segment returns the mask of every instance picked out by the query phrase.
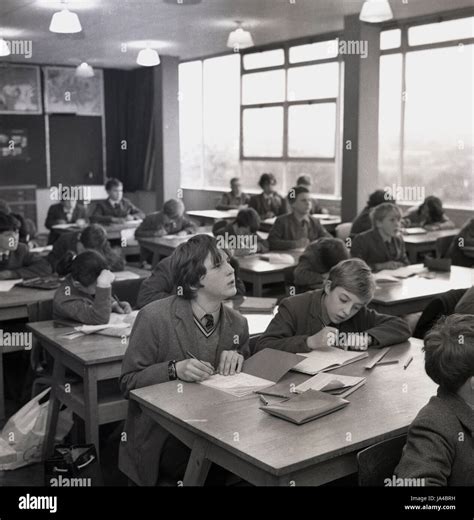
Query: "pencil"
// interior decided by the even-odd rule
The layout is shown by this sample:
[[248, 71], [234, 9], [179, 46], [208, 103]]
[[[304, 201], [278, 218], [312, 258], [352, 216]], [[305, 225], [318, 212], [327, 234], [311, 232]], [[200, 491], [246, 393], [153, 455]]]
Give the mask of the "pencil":
[[406, 361], [404, 365], [404, 369], [407, 369], [408, 365], [409, 366], [413, 359], [413, 356], [410, 356]]
[[261, 402], [265, 405], [268, 405], [269, 404], [268, 400], [267, 400], [261, 395], [259, 395], [259, 398]]
[[[187, 351], [187, 353], [191, 358], [196, 360], [200, 362], [202, 364], [208, 368], [209, 368], [203, 361], [199, 359], [189, 351]], [[215, 371], [213, 367], [212, 366], [213, 372]]]

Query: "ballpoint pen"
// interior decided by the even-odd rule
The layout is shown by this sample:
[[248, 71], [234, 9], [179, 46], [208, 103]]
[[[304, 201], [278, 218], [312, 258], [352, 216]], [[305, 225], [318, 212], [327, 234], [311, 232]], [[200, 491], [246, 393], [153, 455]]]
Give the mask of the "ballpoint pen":
[[413, 359], [413, 356], [410, 356], [406, 361], [404, 365], [404, 369], [407, 369], [408, 365], [409, 366]]
[[[191, 358], [196, 360], [200, 362], [202, 364], [208, 368], [209, 368], [209, 366], [201, 360], [199, 359], [189, 351], [187, 351], [187, 353]], [[214, 368], [211, 366], [213, 373], [215, 372]]]
[[261, 395], [259, 395], [259, 398], [261, 402], [265, 405], [268, 405], [269, 403], [267, 399], [266, 399]]

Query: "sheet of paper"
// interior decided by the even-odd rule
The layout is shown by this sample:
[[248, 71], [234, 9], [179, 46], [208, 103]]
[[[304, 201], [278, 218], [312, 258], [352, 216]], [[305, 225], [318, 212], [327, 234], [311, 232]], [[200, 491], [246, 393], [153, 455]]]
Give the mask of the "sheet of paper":
[[322, 391], [330, 391], [349, 388], [358, 384], [366, 378], [361, 377], [345, 376], [343, 375], [321, 372], [294, 388], [295, 392], [300, 393], [304, 392], [310, 389]]
[[217, 389], [237, 397], [242, 397], [250, 394], [260, 389], [264, 388], [273, 384], [273, 382], [241, 372], [241, 373], [233, 375], [225, 376], [218, 374], [212, 376], [208, 379], [200, 383], [202, 385]]
[[43, 253], [47, 252], [52, 251], [53, 247], [53, 245], [46, 245], [48, 246], [35, 247], [30, 249], [30, 252], [33, 253]]
[[0, 280], [0, 292], [6, 292], [10, 291], [13, 287], [15, 285], [22, 282], [24, 280], [20, 279], [15, 279], [11, 280]]
[[111, 315], [108, 324], [94, 325], [81, 325], [73, 328], [75, 330], [87, 334], [97, 332], [108, 328], [119, 329], [124, 329], [128, 328], [132, 326], [136, 317], [138, 313], [138, 309], [128, 314], [111, 313]]
[[115, 275], [115, 281], [127, 280], [132, 279], [139, 279], [140, 277], [139, 275], [133, 272], [124, 270], [126, 271], [120, 271], [112, 273]]
[[267, 313], [263, 314], [257, 313], [249, 313], [251, 314], [241, 313], [246, 318], [248, 323], [249, 331], [250, 336], [261, 334], [266, 330], [269, 324], [273, 318], [276, 311], [276, 309], [274, 313]]
[[293, 265], [295, 262], [294, 258], [290, 255], [285, 253], [268, 253], [260, 255], [260, 258], [274, 264], [282, 264]]
[[359, 360], [369, 356], [367, 352], [353, 351], [346, 351], [333, 347], [323, 347], [308, 353], [301, 353], [306, 359], [294, 367], [293, 370], [307, 374], [314, 375], [324, 370], [330, 370]]

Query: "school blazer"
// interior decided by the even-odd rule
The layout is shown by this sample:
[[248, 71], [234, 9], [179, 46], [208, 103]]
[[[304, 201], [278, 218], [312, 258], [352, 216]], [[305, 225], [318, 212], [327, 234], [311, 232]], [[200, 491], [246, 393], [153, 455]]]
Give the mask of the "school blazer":
[[[178, 296], [172, 296], [163, 300], [156, 301], [148, 305], [139, 312], [132, 331], [128, 347], [123, 361], [120, 385], [123, 394], [127, 399], [131, 390], [161, 383], [168, 382], [168, 361], [173, 360], [179, 361], [189, 358], [187, 351], [197, 355], [195, 337], [198, 331], [194, 324], [192, 310], [190, 301]], [[138, 485], [155, 486], [158, 476], [161, 451], [169, 436], [168, 432], [142, 411], [136, 401], [130, 400], [124, 431], [128, 439], [120, 444], [119, 459], [119, 469]], [[220, 359], [221, 351], [236, 349], [247, 358], [249, 354], [249, 335], [247, 321], [242, 315], [224, 305], [219, 325], [220, 337], [216, 360]], [[234, 339], [238, 334], [239, 342], [237, 348]]]
[[112, 218], [124, 218], [130, 215], [137, 219], [141, 219], [145, 218], [145, 214], [129, 200], [127, 198], [123, 198], [117, 207], [113, 207], [109, 201], [109, 199], [97, 201], [90, 217], [90, 221], [94, 223], [99, 223], [107, 225], [112, 223]]
[[249, 207], [255, 209], [259, 215], [261, 219], [267, 219], [267, 213], [271, 212], [274, 216], [278, 216], [287, 213], [287, 205], [285, 200], [278, 194], [274, 193], [271, 199], [267, 200], [262, 192], [261, 194], [251, 196], [249, 203]]
[[[47, 217], [45, 223], [45, 227], [51, 230], [52, 226], [57, 225], [61, 221], [67, 221], [66, 213], [62, 204], [58, 203], [52, 205], [49, 207]], [[88, 220], [86, 208], [81, 204], [76, 204], [72, 214], [71, 221], [69, 222], [73, 223], [80, 219]]]
[[42, 258], [35, 254], [31, 253], [27, 245], [20, 242], [17, 249], [9, 252], [8, 257], [3, 257], [0, 253], [0, 271], [11, 271], [10, 279], [22, 278], [25, 279], [50, 275], [52, 271], [50, 264], [45, 258]]
[[[297, 241], [304, 237], [302, 224], [296, 218], [292, 212], [277, 218], [269, 234], [268, 240], [271, 250], [281, 250], [298, 248]], [[317, 218], [310, 216], [307, 224], [308, 228], [308, 238], [311, 243], [321, 237], [332, 237], [321, 224]]]
[[351, 235], [355, 235], [369, 230], [372, 228], [372, 223], [370, 217], [370, 213], [373, 208], [366, 206], [361, 212], [355, 219], [352, 224], [351, 231]]
[[322, 288], [325, 278], [323, 275], [329, 271], [328, 267], [324, 263], [321, 257], [321, 250], [318, 239], [307, 246], [294, 271], [294, 282], [296, 285], [310, 287], [314, 289]]
[[[320, 318], [322, 314], [321, 301], [324, 289], [319, 289], [287, 298], [281, 301], [277, 314], [272, 320], [264, 333], [257, 342], [256, 351], [271, 348], [295, 353], [312, 351], [305, 345], [308, 337], [320, 331], [324, 326]], [[403, 319], [378, 313], [371, 309], [364, 307], [349, 320], [334, 326], [341, 332], [347, 333], [352, 332], [366, 332], [376, 340], [374, 347], [382, 347], [400, 343], [408, 339], [411, 334], [409, 327]]]
[[396, 253], [394, 256], [390, 255], [388, 249], [379, 232], [375, 228], [371, 230], [361, 233], [353, 238], [351, 250], [351, 256], [361, 258], [374, 270], [375, 264], [391, 261], [396, 261], [408, 265], [409, 263], [406, 253], [404, 241], [402, 237], [396, 235], [393, 239], [395, 245]]
[[428, 403], [418, 414], [409, 429], [407, 440], [400, 463], [395, 470], [395, 475], [399, 478], [425, 478], [424, 486], [474, 486], [474, 413], [464, 401], [456, 395], [439, 388], [436, 396], [432, 397]]
[[158, 232], [163, 231], [167, 234], [175, 234], [181, 231], [185, 231], [189, 234], [195, 233], [198, 225], [185, 214], [181, 217], [174, 219], [169, 219], [166, 221], [162, 211], [158, 211], [147, 215], [135, 232], [135, 237], [153, 237], [158, 236]]

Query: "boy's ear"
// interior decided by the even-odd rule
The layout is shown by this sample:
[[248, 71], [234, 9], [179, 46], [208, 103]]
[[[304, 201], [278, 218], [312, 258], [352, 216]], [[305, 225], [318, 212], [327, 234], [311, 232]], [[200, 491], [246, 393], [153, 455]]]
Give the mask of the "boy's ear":
[[474, 393], [474, 376], [473, 376], [471, 377], [470, 378], [470, 385], [471, 391], [473, 391]]
[[324, 284], [324, 293], [328, 295], [331, 289], [331, 280], [326, 280]]

